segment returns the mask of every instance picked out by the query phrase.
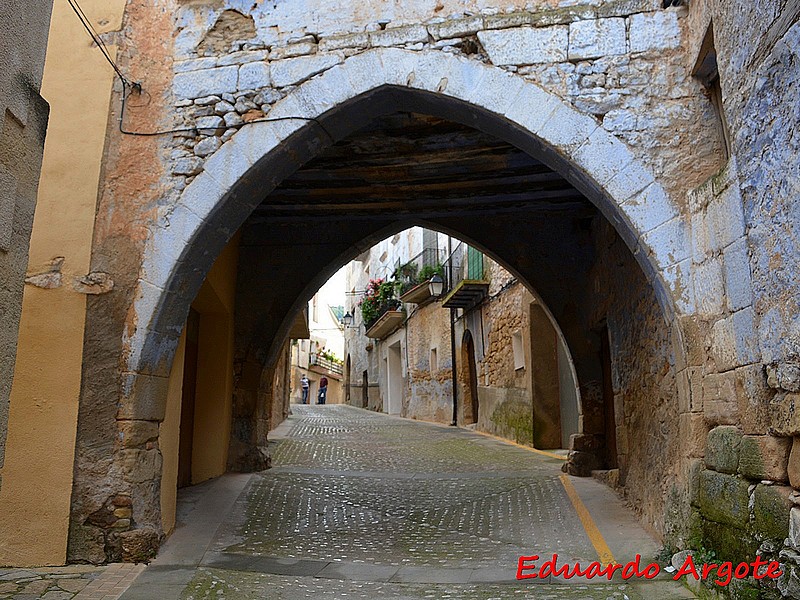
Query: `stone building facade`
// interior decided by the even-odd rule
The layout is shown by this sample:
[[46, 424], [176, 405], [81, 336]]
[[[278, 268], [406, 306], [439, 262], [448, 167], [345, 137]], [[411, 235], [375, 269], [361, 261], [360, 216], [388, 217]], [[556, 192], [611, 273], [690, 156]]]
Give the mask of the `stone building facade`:
[[[794, 594], [800, 538], [792, 475], [797, 457], [799, 376], [797, 237], [799, 18], [796, 3], [773, 0], [743, 4], [698, 0], [666, 8], [663, 0], [410, 2], [402, 10], [375, 0], [355, 4], [160, 0], [155, 3], [85, 3], [88, 14], [110, 13], [104, 29], [128, 78], [143, 88], [114, 86], [111, 71], [81, 71], [84, 87], [58, 97], [65, 107], [82, 94], [92, 128], [101, 123], [102, 136], [76, 136], [92, 148], [90, 190], [43, 209], [42, 218], [68, 213], [85, 224], [64, 239], [64, 227], [39, 228], [34, 274], [63, 271], [85, 285], [31, 289], [31, 329], [22, 338], [13, 390], [0, 515], [14, 515], [16, 539], [38, 540], [8, 559], [24, 564], [132, 556], [132, 548], [152, 550], [169, 528], [171, 504], [161, 498], [168, 449], [174, 463], [175, 431], [167, 444], [164, 424], [190, 307], [225, 246], [237, 239], [233, 296], [228, 326], [232, 434], [243, 457], [265, 442], [264, 416], [274, 380], [294, 316], [332, 272], [380, 240], [423, 221], [483, 249], [542, 299], [560, 328], [573, 360], [581, 398], [584, 458], [614, 455], [620, 466], [620, 485], [645, 522], [672, 544], [723, 545], [714, 532], [749, 540], [740, 551], [780, 556], [788, 570], [775, 593]], [[55, 358], [39, 342], [52, 331], [41, 307], [50, 305], [72, 326]], [[49, 469], [57, 473], [46, 499], [22, 474]], [[130, 505], [131, 518], [104, 519], [117, 500]], [[492, 186], [472, 175], [494, 164]], [[397, 170], [391, 154], [405, 156], [415, 169]], [[71, 180], [68, 172], [52, 172], [54, 187]], [[356, 167], [365, 184], [357, 187], [345, 172]], [[61, 381], [63, 372], [81, 373], [80, 380]], [[64, 32], [67, 20], [54, 20], [53, 32]], [[36, 449], [49, 440], [47, 463]], [[728, 447], [738, 458], [717, 458]], [[735, 515], [714, 508], [739, 506]], [[469, 163], [476, 150], [485, 160]]]
[[[349, 403], [410, 418], [449, 424], [453, 422], [453, 343], [456, 349], [456, 423], [537, 448], [569, 448], [571, 435], [581, 433], [578, 392], [567, 347], [545, 308], [513, 275], [489, 258], [442, 234], [416, 227], [382, 241], [348, 265], [348, 287], [351, 293], [355, 326], [346, 330]], [[416, 275], [428, 267], [427, 273], [437, 270], [447, 281], [451, 268], [465, 271], [454, 276], [466, 275], [466, 259], [468, 252], [478, 264], [486, 292], [467, 309], [456, 309], [451, 331], [450, 314], [441, 301], [418, 289], [428, 284]], [[403, 302], [403, 316], [390, 328], [371, 336], [372, 328], [360, 318], [359, 304], [370, 280], [378, 278], [394, 284], [396, 297]], [[597, 462], [584, 470], [585, 474], [608, 465]], [[452, 284], [444, 284], [443, 299], [449, 295]], [[364, 380], [368, 384], [367, 400], [364, 404]], [[372, 399], [368, 391], [372, 381]]]

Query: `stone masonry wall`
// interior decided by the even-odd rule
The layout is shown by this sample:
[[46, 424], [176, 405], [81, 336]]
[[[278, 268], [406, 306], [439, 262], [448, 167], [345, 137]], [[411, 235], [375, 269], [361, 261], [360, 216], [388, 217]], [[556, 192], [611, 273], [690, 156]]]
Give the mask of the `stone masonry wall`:
[[[511, 439], [516, 442], [533, 446], [534, 416], [530, 382], [530, 329], [528, 311], [532, 296], [510, 273], [492, 261], [485, 260], [489, 282], [489, 301], [482, 306], [482, 317], [487, 343], [483, 356], [478, 358], [478, 390], [480, 402], [478, 426], [480, 430]], [[516, 369], [512, 338], [515, 333], [522, 333], [526, 368]], [[472, 334], [479, 336], [484, 332], [478, 331]]]
[[[374, 47], [398, 47], [416, 50], [439, 50], [494, 64], [545, 87], [584, 112], [594, 115], [607, 130], [620, 136], [659, 176], [666, 188], [681, 189], [701, 183], [717, 169], [722, 144], [699, 83], [688, 76], [687, 58], [680, 50], [686, 24], [684, 9], [661, 10], [659, 0], [641, 0], [555, 8], [551, 2], [537, 10], [520, 10], [514, 3], [482, 8], [479, 14], [446, 17], [444, 10], [416, 25], [405, 25], [413, 10], [396, 21], [382, 22], [379, 9], [347, 24], [347, 33], [343, 33], [344, 22], [322, 24], [310, 18], [265, 5], [241, 13], [236, 2], [213, 8], [192, 3], [181, 7], [177, 19], [178, 36], [173, 87], [178, 125], [198, 128], [198, 136], [190, 132], [177, 139], [169, 161], [180, 188], [202, 169], [203, 159], [218, 149], [242, 124], [264, 118], [274, 104], [302, 82], [341, 63], [347, 57]], [[224, 28], [235, 13], [254, 26]], [[220, 37], [214, 44], [201, 44], [207, 36]]]
[[[452, 366], [449, 310], [442, 308], [440, 303], [435, 301], [429, 304], [417, 307], [409, 311], [409, 318], [405, 325], [407, 338], [408, 366], [407, 388], [404, 397], [404, 416], [449, 424], [452, 420]], [[431, 365], [431, 348], [436, 350], [436, 365]]]

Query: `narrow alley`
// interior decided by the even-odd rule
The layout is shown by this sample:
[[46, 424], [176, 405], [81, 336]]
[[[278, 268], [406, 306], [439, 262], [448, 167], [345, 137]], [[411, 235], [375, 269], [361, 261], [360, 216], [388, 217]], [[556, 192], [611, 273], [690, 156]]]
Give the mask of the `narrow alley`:
[[[180, 524], [157, 558], [122, 597], [126, 599], [270, 598], [284, 600], [306, 598], [454, 598], [465, 599], [512, 598], [692, 598], [689, 592], [665, 577], [653, 581], [515, 580], [519, 555], [559, 556], [560, 563], [598, 561], [598, 549], [606, 545], [618, 563], [632, 559], [638, 552], [648, 563], [659, 548], [610, 490], [594, 480], [567, 478], [561, 474], [559, 455], [536, 452], [466, 430], [403, 419], [342, 405], [314, 406], [292, 405], [293, 414], [276, 433], [272, 470], [252, 475], [231, 475], [188, 489], [179, 506]], [[567, 490], [575, 491], [596, 522], [599, 535], [588, 535]]]

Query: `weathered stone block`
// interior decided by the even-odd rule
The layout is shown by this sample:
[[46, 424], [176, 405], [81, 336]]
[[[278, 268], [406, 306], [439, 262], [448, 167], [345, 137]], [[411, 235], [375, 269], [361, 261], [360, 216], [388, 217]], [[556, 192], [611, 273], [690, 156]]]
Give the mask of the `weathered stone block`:
[[796, 436], [800, 435], [800, 394], [790, 393], [776, 394], [770, 405], [770, 433], [781, 436]]
[[704, 461], [701, 459], [693, 459], [689, 461], [688, 476], [688, 490], [690, 503], [694, 506], [698, 506], [700, 495], [700, 490], [701, 474], [704, 469]]
[[[686, 259], [665, 268], [663, 272], [663, 278], [668, 290], [671, 292], [677, 310], [686, 314], [691, 314], [695, 312], [695, 300], [694, 288], [691, 275], [692, 266], [690, 260]], [[683, 354], [681, 352], [677, 354], [677, 359], [682, 362]], [[681, 368], [680, 361], [675, 365]], [[699, 394], [697, 402], [701, 402]]]
[[237, 90], [238, 66], [226, 66], [187, 72], [177, 73], [173, 81], [173, 93], [179, 98], [197, 98], [225, 92], [233, 92]]
[[[624, 202], [621, 207], [634, 226], [640, 231], [650, 231], [678, 216], [678, 212], [661, 185], [654, 182], [638, 192], [631, 189], [629, 199]], [[638, 168], [635, 163], [625, 168], [623, 172]], [[646, 181], [646, 175], [644, 174], [638, 179], [642, 182]], [[638, 187], [638, 181], [633, 183], [632, 188]], [[618, 181], [619, 175], [613, 179], [611, 183]]]
[[688, 229], [683, 217], [677, 217], [658, 226], [644, 235], [642, 239], [647, 246], [651, 249], [658, 264], [664, 267], [674, 264], [689, 258], [691, 251], [688, 236]]
[[478, 33], [478, 37], [493, 64], [500, 66], [507, 65], [520, 65], [553, 62], [561, 62], [567, 59], [568, 29], [565, 25], [545, 28], [528, 28], [482, 31]]
[[736, 354], [737, 366], [754, 363], [760, 361], [760, 354], [755, 324], [754, 312], [751, 306], [742, 310], [736, 312], [731, 316], [733, 333], [736, 346]]
[[287, 59], [271, 63], [270, 66], [273, 85], [277, 87], [282, 87], [290, 85], [295, 85], [342, 62], [343, 58], [338, 53], [311, 55]]
[[800, 551], [800, 507], [792, 506], [790, 510], [789, 525], [789, 532], [788, 537], [789, 545], [796, 550]]
[[[736, 564], [744, 560], [753, 560], [760, 545], [759, 541], [752, 535], [745, 530], [738, 527], [704, 519], [702, 525], [703, 545], [714, 550], [718, 559], [730, 561]], [[742, 596], [732, 596], [738, 599]]]
[[212, 136], [204, 139], [199, 142], [194, 146], [193, 150], [196, 156], [203, 158], [209, 156], [218, 150], [222, 144], [221, 140], [216, 136]]
[[219, 57], [217, 64], [220, 66], [237, 65], [242, 65], [248, 63], [252, 63], [265, 60], [268, 54], [267, 50], [252, 50], [250, 51], [243, 51], [235, 52]]
[[581, 477], [589, 477], [592, 471], [599, 469], [601, 465], [598, 455], [592, 452], [569, 451], [568, 460], [565, 464], [563, 470], [571, 475]]
[[710, 257], [714, 255], [713, 244], [709, 230], [708, 221], [705, 211], [696, 213], [692, 213], [690, 218], [691, 228], [691, 241], [692, 259], [697, 264], [703, 263]]
[[231, 112], [224, 115], [224, 120], [226, 127], [232, 128], [233, 127], [237, 127], [245, 123], [241, 116], [235, 112]]
[[741, 196], [738, 185], [729, 187], [718, 196], [714, 197], [709, 203], [707, 209], [707, 215], [714, 242], [713, 251], [721, 250], [745, 236], [745, 224]]
[[213, 57], [204, 57], [204, 58], [176, 61], [173, 65], [173, 71], [176, 73], [210, 69], [217, 66], [217, 58]]
[[384, 30], [371, 32], [369, 33], [370, 45], [377, 47], [386, 47], [401, 46], [405, 44], [411, 44], [419, 42], [427, 42], [429, 38], [427, 29], [422, 25], [410, 25], [394, 28], [388, 28]]
[[686, 456], [699, 458], [704, 456], [706, 452], [706, 438], [708, 430], [702, 414], [696, 413], [684, 413], [679, 416], [679, 437], [681, 442], [681, 446]]
[[199, 158], [193, 157], [184, 157], [176, 160], [173, 164], [172, 173], [176, 175], [192, 176], [198, 174], [202, 169], [203, 162]]
[[287, 45], [289, 46], [277, 47], [273, 48], [269, 54], [269, 58], [271, 61], [308, 55], [316, 52], [318, 47], [317, 44], [311, 41], [307, 41]]
[[796, 436], [792, 438], [792, 444], [787, 466], [787, 474], [790, 484], [795, 488], [800, 488], [800, 437]]
[[738, 406], [736, 392], [735, 375], [733, 371], [723, 373], [706, 375], [702, 381], [702, 405], [706, 421], [710, 426], [738, 424]]
[[772, 420], [770, 405], [774, 393], [766, 383], [763, 367], [759, 364], [740, 367], [735, 370], [736, 382], [736, 396], [739, 404], [740, 426], [745, 434], [767, 434]]
[[712, 327], [711, 338], [711, 355], [714, 360], [717, 370], [722, 371], [728, 371], [737, 367], [737, 351], [732, 319], [729, 317], [717, 321]]
[[268, 64], [264, 62], [254, 62], [245, 64], [239, 68], [238, 90], [256, 90], [267, 87], [271, 84], [270, 73], [270, 68]]
[[793, 505], [789, 499], [792, 489], [786, 486], [773, 485], [769, 486], [760, 484], [755, 488], [753, 509], [754, 517], [754, 529], [759, 536], [782, 541], [789, 535], [789, 516]]
[[155, 421], [133, 420], [123, 420], [118, 422], [120, 439], [124, 447], [135, 447], [144, 445], [146, 442], [156, 440], [159, 435], [159, 423]]
[[87, 525], [78, 525], [72, 522], [70, 525], [69, 537], [68, 558], [70, 562], [79, 563], [101, 564], [106, 561], [105, 548], [105, 540], [103, 530], [98, 527]]
[[705, 518], [715, 522], [725, 524], [742, 529], [746, 526], [749, 520], [749, 503], [748, 482], [735, 476], [704, 470], [700, 475], [698, 507]]
[[164, 377], [133, 373], [128, 373], [123, 376], [123, 397], [118, 410], [117, 418], [123, 420], [138, 420], [159, 421], [163, 420], [165, 414], [168, 383], [168, 377]]
[[742, 433], [736, 426], [717, 426], [708, 433], [705, 456], [706, 466], [719, 472], [732, 474], [737, 472], [741, 442], [742, 438]]
[[723, 250], [723, 255], [727, 306], [730, 311], [737, 311], [752, 304], [752, 283], [748, 249], [744, 237]]
[[792, 437], [754, 436], [744, 435], [741, 440], [739, 456], [739, 472], [742, 476], [756, 480], [788, 481], [787, 467]]
[[319, 51], [324, 52], [347, 48], [366, 48], [369, 44], [369, 34], [365, 32], [351, 34], [334, 36], [323, 38], [319, 43], [318, 47]]
[[625, 19], [619, 18], [603, 19], [578, 21], [570, 24], [569, 29], [569, 60], [582, 60], [602, 57], [604, 56], [625, 54], [627, 50]]
[[718, 315], [722, 313], [725, 302], [725, 290], [722, 263], [718, 257], [712, 257], [700, 264], [694, 265], [693, 276], [697, 311], [701, 315]]
[[660, 51], [680, 47], [681, 33], [677, 12], [673, 11], [657, 11], [659, 12], [634, 14], [629, 19], [629, 28], [630, 52]]
[[135, 483], [141, 483], [154, 481], [160, 479], [162, 459], [161, 453], [156, 449], [149, 450], [133, 449], [125, 449], [121, 451], [123, 478], [127, 481]]
[[215, 116], [207, 116], [198, 118], [195, 123], [195, 128], [203, 135], [220, 135], [225, 132], [224, 120], [222, 117], [214, 115]]
[[433, 39], [437, 40], [460, 37], [474, 34], [484, 28], [483, 16], [478, 15], [460, 19], [453, 19], [447, 20], [441, 23], [429, 24], [427, 27], [428, 31]]
[[575, 451], [592, 452], [600, 450], [603, 445], [603, 437], [598, 435], [590, 434], [572, 434], [570, 437], [569, 449]]
[[137, 529], [119, 534], [122, 550], [122, 560], [126, 562], [145, 563], [154, 558], [157, 552], [160, 539], [158, 532], [152, 529]]
[[778, 589], [785, 598], [800, 598], [800, 568], [791, 564], [784, 565], [785, 571], [782, 577], [778, 579], [777, 585]]

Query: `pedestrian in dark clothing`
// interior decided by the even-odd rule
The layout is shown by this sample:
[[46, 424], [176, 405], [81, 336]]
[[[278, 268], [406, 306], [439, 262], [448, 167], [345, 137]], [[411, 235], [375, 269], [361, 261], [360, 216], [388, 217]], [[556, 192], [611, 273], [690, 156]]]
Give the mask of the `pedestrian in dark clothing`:
[[322, 377], [319, 383], [318, 400], [318, 404], [325, 404], [326, 400], [328, 381], [326, 377]]

